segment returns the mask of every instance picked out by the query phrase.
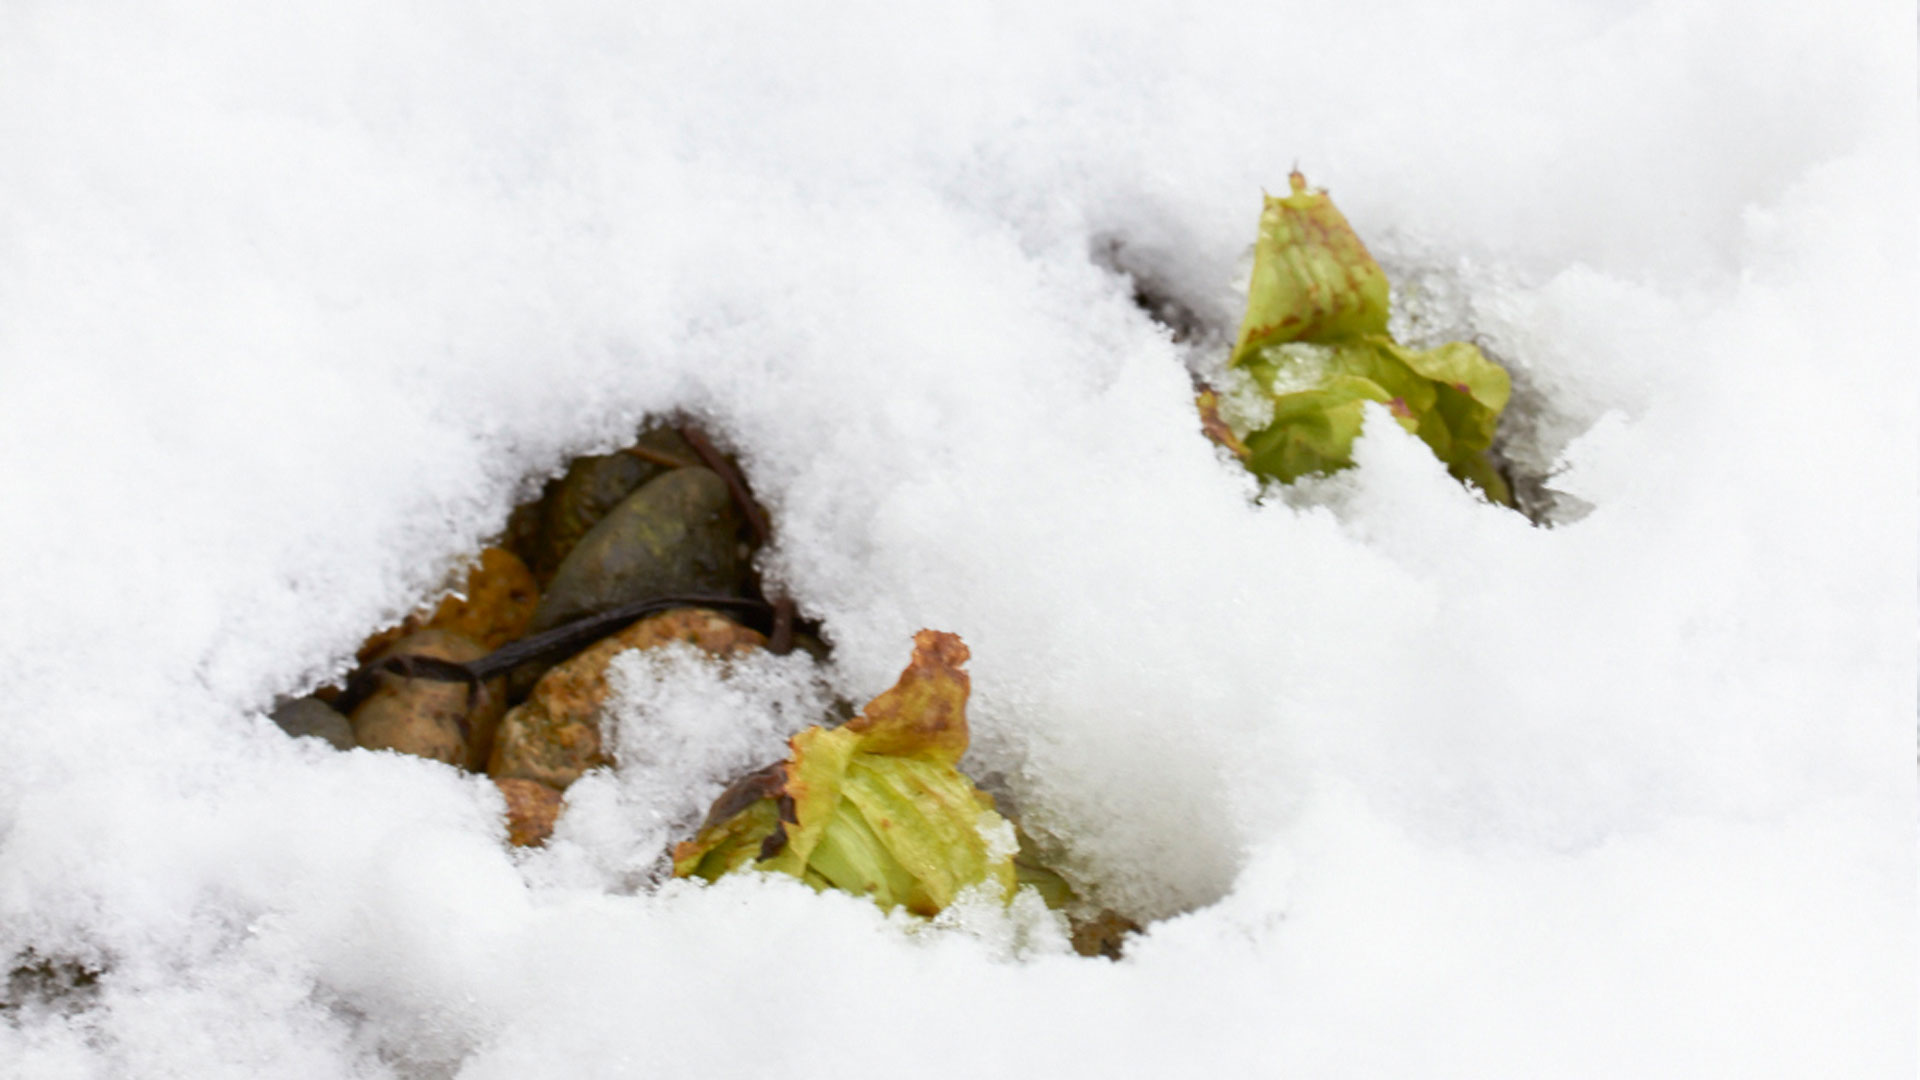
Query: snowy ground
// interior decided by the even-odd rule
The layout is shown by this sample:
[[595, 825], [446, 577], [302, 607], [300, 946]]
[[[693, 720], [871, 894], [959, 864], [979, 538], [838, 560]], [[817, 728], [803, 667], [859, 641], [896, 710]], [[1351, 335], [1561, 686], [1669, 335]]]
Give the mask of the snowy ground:
[[[1915, 25], [1910, 4], [1577, 3], [985, 6], [533, 4], [9, 3], [0, 4], [0, 550], [0, 961], [94, 968], [95, 983], [51, 998], [16, 979], [0, 1017], [0, 1074], [37, 1077], [610, 1076], [1911, 1076], [1916, 1068]], [[672, 409], [696, 415], [739, 448], [782, 533], [768, 567], [828, 629], [837, 664], [764, 663], [728, 685], [668, 656], [629, 665], [621, 772], [584, 781], [552, 848], [520, 859], [505, 848], [494, 789], [431, 763], [286, 740], [261, 710], [340, 671], [363, 634], [427, 598], [550, 470]], [[1049, 927], [985, 912], [925, 930], [787, 881], [658, 888], [645, 873], [674, 825], [831, 691], [862, 699], [888, 685], [921, 626], [958, 631], [973, 650], [975, 756], [1110, 903], [1158, 921], [1120, 964], [1062, 955]], [[1287, 499], [1265, 498], [1197, 434], [1186, 367], [1207, 362], [1133, 304], [1134, 277], [1226, 332], [1260, 197], [1297, 162], [1341, 203], [1425, 326], [1472, 333], [1513, 366], [1527, 396], [1513, 448], [1595, 509], [1552, 530], [1474, 500], [1392, 424], [1373, 427], [1357, 470]]]

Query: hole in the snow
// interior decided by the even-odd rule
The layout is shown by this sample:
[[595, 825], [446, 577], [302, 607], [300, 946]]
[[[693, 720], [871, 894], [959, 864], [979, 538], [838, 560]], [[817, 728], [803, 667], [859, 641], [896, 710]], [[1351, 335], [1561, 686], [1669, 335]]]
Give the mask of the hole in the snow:
[[683, 642], [722, 658], [749, 649], [827, 651], [813, 624], [800, 620], [791, 599], [764, 586], [752, 558], [770, 539], [770, 526], [736, 463], [695, 426], [663, 424], [646, 429], [627, 448], [576, 459], [512, 514], [501, 536], [483, 550], [453, 595], [369, 636], [357, 652], [357, 667], [344, 683], [277, 705], [272, 717], [291, 735], [319, 737], [340, 748], [391, 749], [489, 775], [499, 782], [512, 812], [512, 835], [517, 843], [536, 843], [548, 834], [565, 788], [589, 769], [610, 762], [599, 737], [598, 714], [609, 694], [608, 663], [620, 651]]
[[[514, 513], [453, 595], [367, 637], [345, 682], [278, 705], [272, 718], [291, 735], [319, 737], [336, 746], [408, 753], [490, 777], [504, 796], [508, 842], [534, 848], [550, 839], [577, 782], [622, 769], [621, 756], [635, 750], [624, 782], [697, 792], [741, 750], [742, 732], [728, 732], [729, 679], [751, 667], [759, 679], [793, 679], [795, 668], [755, 663], [799, 651], [824, 664], [831, 648], [791, 599], [759, 576], [754, 559], [775, 531], [737, 462], [694, 426], [662, 424], [613, 453], [578, 458]], [[922, 631], [898, 686], [858, 709], [818, 699], [778, 736], [793, 734], [787, 760], [744, 771], [701, 819], [685, 814], [670, 857], [628, 884], [644, 884], [667, 874], [713, 879], [741, 868], [784, 870], [814, 885], [870, 896], [883, 906], [932, 916], [988, 887], [1012, 899], [1027, 885], [1068, 919], [1075, 947], [1088, 955], [1117, 956], [1132, 921], [1083, 902], [1003, 812], [957, 766], [966, 748], [967, 647], [952, 634]], [[711, 698], [694, 704], [697, 722], [676, 722], [657, 709], [652, 720], [681, 726], [655, 737], [630, 731], [634, 672], [677, 673]], [[637, 651], [660, 660], [652, 669], [625, 660]], [[688, 675], [681, 661], [724, 675]]]
[[1106, 235], [1096, 238], [1091, 246], [1090, 257], [1095, 264], [1128, 282], [1134, 303], [1157, 323], [1165, 327], [1176, 344], [1197, 346], [1224, 340], [1231, 329], [1208, 319], [1195, 299], [1184, 295], [1174, 286], [1172, 275], [1160, 271], [1152, 254], [1129, 244], [1120, 236]]

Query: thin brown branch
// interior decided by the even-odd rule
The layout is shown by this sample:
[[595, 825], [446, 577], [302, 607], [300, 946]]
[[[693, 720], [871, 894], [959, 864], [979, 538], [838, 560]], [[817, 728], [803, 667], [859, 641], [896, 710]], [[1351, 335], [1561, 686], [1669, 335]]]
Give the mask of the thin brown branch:
[[701, 463], [687, 460], [669, 453], [641, 446], [625, 447], [622, 452], [646, 462], [674, 469], [692, 466]]
[[763, 547], [770, 543], [771, 535], [769, 523], [764, 511], [753, 498], [744, 478], [736, 467], [722, 455], [699, 429], [692, 425], [682, 425], [678, 431], [700, 457], [705, 465], [724, 480], [754, 535], [756, 545]]

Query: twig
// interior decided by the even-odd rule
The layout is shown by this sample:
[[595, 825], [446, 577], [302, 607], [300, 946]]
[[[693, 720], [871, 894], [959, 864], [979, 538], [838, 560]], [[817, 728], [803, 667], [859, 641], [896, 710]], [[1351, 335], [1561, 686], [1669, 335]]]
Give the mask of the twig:
[[334, 707], [348, 714], [372, 692], [378, 674], [390, 673], [409, 678], [468, 683], [469, 695], [481, 684], [528, 662], [569, 655], [648, 616], [675, 609], [693, 607], [717, 608], [752, 613], [768, 612], [772, 605], [757, 599], [711, 595], [678, 595], [652, 598], [623, 605], [511, 643], [473, 661], [461, 662], [408, 654], [387, 657], [364, 666], [354, 674]]
[[696, 463], [669, 453], [641, 446], [632, 446], [623, 449], [622, 452], [646, 462], [663, 466], [672, 469], [688, 467]]
[[707, 467], [723, 479], [754, 535], [756, 545], [764, 547], [771, 539], [770, 527], [764, 511], [753, 498], [739, 470], [721, 454], [698, 428], [691, 425], [683, 425], [679, 430], [681, 435], [693, 448]]

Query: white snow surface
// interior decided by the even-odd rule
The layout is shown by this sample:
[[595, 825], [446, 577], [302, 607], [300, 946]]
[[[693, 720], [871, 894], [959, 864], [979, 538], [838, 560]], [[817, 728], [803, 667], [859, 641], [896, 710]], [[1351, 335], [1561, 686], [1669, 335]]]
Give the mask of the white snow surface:
[[[1580, 3], [934, 4], [10, 2], [0, 5], [0, 555], [0, 963], [73, 962], [101, 972], [93, 986], [48, 998], [16, 982], [0, 1012], [0, 1075], [27, 1077], [1138, 1076], [1911, 1077], [1916, 1069], [1916, 75], [1911, 4]], [[495, 789], [436, 763], [285, 738], [263, 710], [342, 672], [361, 637], [435, 595], [546, 475], [666, 414], [696, 417], [739, 453], [779, 532], [762, 565], [823, 623], [834, 662], [763, 658], [727, 679], [683, 655], [622, 662], [618, 771], [584, 780], [548, 850], [509, 850]], [[974, 755], [1084, 887], [1151, 925], [1119, 963], [1070, 955], [1044, 912], [970, 910], [930, 927], [782, 879], [660, 884], [656, 859], [732, 772], [767, 759], [834, 694], [860, 702], [891, 682], [922, 626], [958, 632], [972, 650]], [[1376, 415], [1349, 473], [1266, 497], [1198, 434], [1187, 371], [1217, 362], [1263, 189], [1281, 190], [1294, 163], [1328, 188], [1395, 277], [1405, 323], [1474, 335], [1516, 372], [1512, 454], [1594, 508], [1542, 529], [1459, 488], [1419, 444]], [[1132, 301], [1135, 281], [1187, 308], [1206, 333], [1180, 344]]]

